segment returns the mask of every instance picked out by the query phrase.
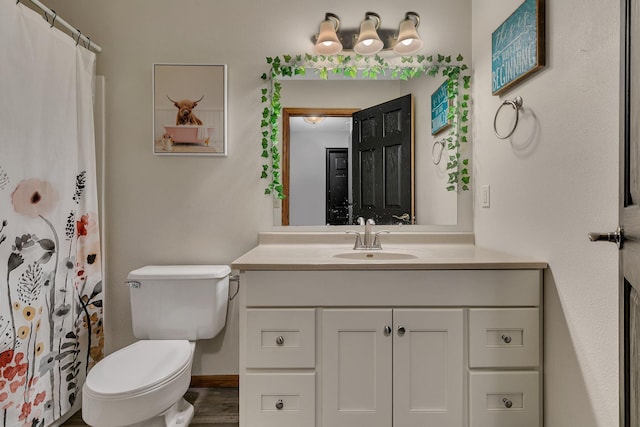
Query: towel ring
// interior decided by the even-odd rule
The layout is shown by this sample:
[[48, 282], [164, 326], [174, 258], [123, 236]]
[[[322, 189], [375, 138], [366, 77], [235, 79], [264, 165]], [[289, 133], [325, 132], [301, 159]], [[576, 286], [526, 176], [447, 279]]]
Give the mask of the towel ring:
[[[500, 106], [496, 112], [494, 119], [494, 131], [496, 135], [499, 139], [506, 139], [510, 137], [515, 131], [517, 127], [519, 118], [519, 111], [523, 104], [523, 99], [519, 96], [518, 96], [512, 100], [505, 100]], [[511, 105], [516, 112], [516, 117], [515, 122], [512, 129], [508, 134], [504, 136], [499, 133], [497, 129], [497, 119], [499, 114], [501, 110], [505, 105]]]
[[[442, 156], [444, 152], [446, 141], [444, 139], [434, 142], [432, 149], [432, 160], [434, 164], [435, 165], [439, 165], [440, 161], [441, 163]], [[439, 144], [441, 148], [440, 147], [439, 154], [436, 150], [436, 148]]]

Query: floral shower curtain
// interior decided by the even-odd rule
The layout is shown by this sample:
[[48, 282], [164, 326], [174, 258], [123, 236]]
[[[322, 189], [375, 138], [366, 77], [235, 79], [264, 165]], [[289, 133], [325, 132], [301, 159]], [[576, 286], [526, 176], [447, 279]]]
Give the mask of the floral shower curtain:
[[1, 0], [0, 9], [0, 139], [0, 426], [48, 426], [67, 412], [78, 399], [88, 370], [102, 357], [103, 339], [102, 310], [102, 281], [94, 142], [92, 87], [95, 73], [95, 54], [76, 44], [73, 39], [50, 26], [41, 15], [14, 1]]

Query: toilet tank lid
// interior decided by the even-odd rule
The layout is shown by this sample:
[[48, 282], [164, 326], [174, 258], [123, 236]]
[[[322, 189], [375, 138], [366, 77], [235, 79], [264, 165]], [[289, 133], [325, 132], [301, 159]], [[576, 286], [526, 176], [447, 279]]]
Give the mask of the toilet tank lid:
[[182, 279], [218, 279], [226, 277], [230, 274], [230, 267], [226, 265], [150, 265], [131, 271], [128, 276], [128, 280], [161, 279], [171, 280]]

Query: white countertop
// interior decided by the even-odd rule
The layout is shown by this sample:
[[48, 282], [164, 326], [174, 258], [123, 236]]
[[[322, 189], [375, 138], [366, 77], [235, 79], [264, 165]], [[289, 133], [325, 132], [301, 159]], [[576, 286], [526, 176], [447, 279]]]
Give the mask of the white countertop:
[[[468, 233], [414, 233], [401, 235], [397, 234], [381, 236], [383, 250], [353, 250], [354, 237], [338, 233], [261, 233], [258, 246], [241, 256], [232, 263], [232, 268], [243, 271], [254, 270], [419, 270], [504, 269], [543, 269], [547, 267], [547, 262], [541, 260], [513, 255], [476, 246], [473, 242], [473, 235]], [[354, 256], [361, 259], [342, 258]]]

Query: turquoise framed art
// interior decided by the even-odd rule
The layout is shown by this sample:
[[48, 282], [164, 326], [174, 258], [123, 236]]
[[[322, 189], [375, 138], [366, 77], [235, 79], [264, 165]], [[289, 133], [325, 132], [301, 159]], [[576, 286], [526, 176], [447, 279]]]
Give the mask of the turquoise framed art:
[[525, 0], [492, 34], [492, 95], [500, 95], [545, 66], [545, 0]]
[[433, 136], [450, 126], [451, 122], [449, 118], [449, 113], [451, 102], [448, 95], [448, 88], [449, 80], [445, 80], [431, 96], [431, 132]]

